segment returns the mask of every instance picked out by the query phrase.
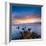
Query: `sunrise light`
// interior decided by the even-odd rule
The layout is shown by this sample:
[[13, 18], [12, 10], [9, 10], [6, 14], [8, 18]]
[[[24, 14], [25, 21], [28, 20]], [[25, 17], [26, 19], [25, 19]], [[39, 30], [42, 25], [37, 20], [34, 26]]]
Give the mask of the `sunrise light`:
[[14, 19], [13, 24], [21, 24], [32, 23], [40, 22], [41, 21], [40, 18], [22, 18], [18, 19]]

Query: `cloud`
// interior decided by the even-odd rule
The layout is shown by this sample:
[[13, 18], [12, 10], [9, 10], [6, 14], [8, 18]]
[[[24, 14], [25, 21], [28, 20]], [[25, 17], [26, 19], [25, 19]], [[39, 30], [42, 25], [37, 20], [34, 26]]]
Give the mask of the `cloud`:
[[21, 24], [32, 23], [37, 23], [41, 22], [41, 18], [37, 16], [31, 16], [33, 17], [27, 16], [25, 18], [21, 18], [17, 19], [16, 18], [12, 20], [12, 23], [15, 24]]

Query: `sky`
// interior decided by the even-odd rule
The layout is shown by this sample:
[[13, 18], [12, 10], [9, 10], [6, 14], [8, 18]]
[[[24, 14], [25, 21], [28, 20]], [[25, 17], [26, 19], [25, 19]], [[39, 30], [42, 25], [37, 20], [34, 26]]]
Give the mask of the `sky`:
[[36, 7], [31, 6], [27, 7], [29, 6], [20, 6], [12, 5], [11, 10], [11, 14], [14, 21], [12, 22], [16, 24], [28, 23], [32, 23], [38, 21], [36, 22], [40, 22], [41, 12], [41, 7], [35, 6]]

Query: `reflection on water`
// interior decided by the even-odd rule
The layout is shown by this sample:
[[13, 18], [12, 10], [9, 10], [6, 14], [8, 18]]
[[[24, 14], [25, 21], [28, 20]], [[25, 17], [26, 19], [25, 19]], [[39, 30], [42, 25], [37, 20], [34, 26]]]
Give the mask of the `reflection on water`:
[[[26, 25], [23, 24], [23, 25], [15, 25], [15, 26], [12, 26], [12, 28], [11, 28], [12, 30], [11, 30], [11, 35], [13, 40], [14, 38], [17, 39], [17, 38], [20, 39], [21, 36], [23, 35], [20, 32], [28, 31], [28, 28], [31, 28], [30, 32], [34, 32], [37, 33], [38, 35], [41, 35], [41, 24], [26, 24]], [[22, 30], [23, 27], [25, 27], [25, 30]], [[18, 26], [20, 26], [18, 27]], [[25, 26], [26, 26], [26, 27]]]

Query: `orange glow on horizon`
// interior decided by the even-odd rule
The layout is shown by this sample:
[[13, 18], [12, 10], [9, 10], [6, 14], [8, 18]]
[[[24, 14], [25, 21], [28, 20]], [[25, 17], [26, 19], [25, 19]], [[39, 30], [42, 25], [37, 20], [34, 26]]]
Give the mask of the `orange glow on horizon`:
[[21, 24], [30, 23], [41, 22], [40, 18], [23, 18], [21, 19], [14, 19], [13, 24]]

